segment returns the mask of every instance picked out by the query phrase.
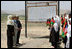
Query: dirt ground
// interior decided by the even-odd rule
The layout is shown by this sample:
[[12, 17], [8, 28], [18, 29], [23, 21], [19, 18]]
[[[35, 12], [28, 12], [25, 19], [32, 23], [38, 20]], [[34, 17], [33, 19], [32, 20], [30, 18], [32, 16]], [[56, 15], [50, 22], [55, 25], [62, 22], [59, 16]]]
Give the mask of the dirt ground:
[[[53, 48], [51, 45], [50, 41], [49, 43], [49, 39], [50, 31], [48, 29], [48, 28], [45, 23], [28, 23], [27, 31], [28, 33], [28, 38], [25, 38], [25, 24], [24, 20], [21, 20], [22, 26], [22, 28], [20, 38], [20, 43], [24, 44], [23, 45], [17, 48]], [[6, 21], [2, 22], [1, 23], [1, 48], [7, 48], [7, 33], [6, 35], [7, 31], [6, 33], [7, 28], [6, 25]], [[63, 42], [61, 45], [62, 49], [64, 46]]]

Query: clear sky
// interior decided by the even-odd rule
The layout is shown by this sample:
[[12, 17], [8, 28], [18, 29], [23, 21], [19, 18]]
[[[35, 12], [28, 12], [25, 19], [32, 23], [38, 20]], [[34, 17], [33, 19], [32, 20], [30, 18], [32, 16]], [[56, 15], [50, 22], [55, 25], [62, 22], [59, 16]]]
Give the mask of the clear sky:
[[1, 1], [1, 10], [5, 10], [12, 11], [24, 10], [25, 8], [25, 1]]
[[[25, 9], [25, 1], [1, 1], [1, 10], [5, 10], [6, 12], [6, 10], [10, 11], [14, 11], [23, 10]], [[64, 9], [67, 10], [71, 9], [71, 1], [60, 1], [60, 9]]]
[[71, 10], [71, 1], [60, 1], [60, 9]]

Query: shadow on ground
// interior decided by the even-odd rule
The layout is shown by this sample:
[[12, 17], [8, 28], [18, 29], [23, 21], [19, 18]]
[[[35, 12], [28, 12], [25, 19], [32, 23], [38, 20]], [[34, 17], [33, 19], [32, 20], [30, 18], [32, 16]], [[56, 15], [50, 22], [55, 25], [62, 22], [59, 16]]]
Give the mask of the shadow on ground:
[[33, 38], [50, 38], [50, 36], [42, 36], [40, 37], [30, 37]]
[[26, 43], [23, 43], [18, 46], [14, 48], [18, 48], [24, 45], [26, 45]]

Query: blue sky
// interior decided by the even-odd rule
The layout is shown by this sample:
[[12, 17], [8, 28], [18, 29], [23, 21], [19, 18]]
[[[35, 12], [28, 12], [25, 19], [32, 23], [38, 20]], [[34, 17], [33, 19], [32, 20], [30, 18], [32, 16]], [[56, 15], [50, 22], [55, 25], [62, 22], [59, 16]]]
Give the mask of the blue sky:
[[[25, 1], [1, 1], [1, 10], [9, 11], [13, 11], [24, 10], [25, 8]], [[71, 1], [60, 1], [60, 9], [70, 10], [71, 8]]]

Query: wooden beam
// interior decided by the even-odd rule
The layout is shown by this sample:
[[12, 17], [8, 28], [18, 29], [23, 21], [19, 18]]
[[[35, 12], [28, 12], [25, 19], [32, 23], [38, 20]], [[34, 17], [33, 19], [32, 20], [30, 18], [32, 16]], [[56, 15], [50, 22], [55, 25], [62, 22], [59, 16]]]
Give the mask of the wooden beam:
[[58, 16], [60, 16], [60, 1], [58, 1]]
[[[57, 11], [57, 5], [40, 5], [38, 6], [27, 6], [28, 8], [33, 7], [45, 7], [52, 6], [56, 6], [56, 16], [58, 12]], [[55, 2], [44, 2], [32, 3], [26, 3], [29, 4], [36, 4], [47, 3], [57, 3], [57, 1]], [[30, 22], [29, 20], [28, 22]], [[37, 22], [37, 21], [36, 20], [36, 22]]]
[[29, 4], [37, 4], [48, 3], [57, 3], [57, 1], [51, 2], [53, 1], [49, 2], [42, 2], [30, 3], [26, 3]]
[[58, 6], [56, 5], [41, 5], [39, 6], [26, 6], [29, 7], [43, 7], [54, 6]]

